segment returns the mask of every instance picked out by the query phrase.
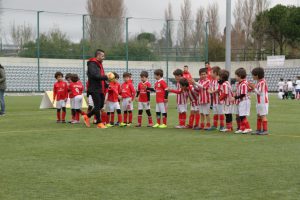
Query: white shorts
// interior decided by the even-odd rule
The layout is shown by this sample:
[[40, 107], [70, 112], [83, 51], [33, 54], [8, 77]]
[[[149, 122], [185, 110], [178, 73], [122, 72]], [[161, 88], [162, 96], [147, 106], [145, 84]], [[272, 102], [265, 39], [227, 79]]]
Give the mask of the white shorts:
[[191, 104], [191, 111], [198, 111], [199, 113], [199, 105], [193, 106]]
[[88, 105], [92, 107], [94, 107], [94, 103], [91, 95], [89, 95], [88, 100]]
[[187, 104], [179, 104], [181, 105], [177, 105], [177, 109], [178, 113], [183, 113], [187, 112]]
[[132, 111], [133, 109], [133, 103], [132, 98], [126, 98], [122, 99], [122, 110], [125, 111]]
[[62, 109], [60, 108], [66, 107], [66, 103], [65, 100], [58, 100], [60, 101], [56, 101], [56, 108], [58, 109]]
[[223, 108], [224, 114], [232, 114], [233, 112], [233, 105], [225, 105], [224, 103]]
[[82, 107], [82, 102], [83, 96], [81, 95], [77, 95], [79, 96], [75, 96], [74, 99], [74, 109], [81, 109]]
[[150, 110], [150, 103], [148, 102], [138, 102], [138, 110], [145, 110], [143, 109], [147, 110]]
[[257, 113], [259, 116], [263, 116], [268, 115], [268, 111], [269, 105], [268, 103], [266, 104], [257, 104], [256, 107]]
[[239, 115], [240, 116], [248, 116], [250, 115], [251, 103], [249, 99], [245, 100], [244, 100], [240, 102], [238, 107]]
[[217, 115], [220, 115], [224, 114], [224, 105], [222, 104], [214, 104], [213, 107], [213, 113]]
[[168, 105], [167, 103], [156, 103], [156, 112], [165, 113], [167, 113], [167, 109]]
[[208, 115], [210, 114], [210, 103], [206, 103], [208, 104], [200, 104], [199, 109], [199, 111], [201, 114]]
[[119, 102], [112, 102], [108, 101], [107, 104], [107, 108], [108, 112], [114, 112], [116, 110], [120, 109], [120, 106]]
[[74, 98], [70, 98], [70, 108], [73, 109], [74, 109], [75, 105], [75, 99]]
[[237, 104], [233, 104], [232, 107], [232, 114], [234, 114], [238, 115], [239, 114], [238, 105]]

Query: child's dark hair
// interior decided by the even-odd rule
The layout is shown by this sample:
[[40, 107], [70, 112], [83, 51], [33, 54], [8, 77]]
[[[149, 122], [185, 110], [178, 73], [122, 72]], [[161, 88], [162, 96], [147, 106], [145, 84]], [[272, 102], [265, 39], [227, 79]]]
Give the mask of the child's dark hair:
[[183, 76], [183, 71], [180, 69], [176, 69], [173, 73], [174, 76]]
[[154, 75], [158, 76], [163, 77], [163, 70], [161, 69], [157, 69], [154, 71]]
[[111, 72], [114, 74], [115, 78], [115, 79], [119, 79], [120, 78], [118, 74], [115, 72]]
[[220, 79], [223, 81], [228, 81], [230, 73], [228, 72], [230, 71], [225, 70], [221, 70], [220, 73]]
[[59, 71], [57, 72], [56, 72], [54, 77], [56, 78], [54, 79], [57, 79], [59, 75], [60, 76], [63, 77], [63, 73]]
[[209, 60], [208, 62], [207, 60], [205, 63], [206, 66], [206, 64], [210, 64]]
[[207, 75], [207, 69], [205, 68], [200, 68], [199, 73], [200, 76], [202, 73], [206, 73]]
[[79, 78], [77, 74], [72, 74], [71, 78], [70, 76], [72, 82], [76, 82], [79, 81]]
[[284, 81], [284, 79], [282, 78], [280, 78], [280, 81]]
[[188, 68], [188, 65], [185, 65], [184, 68]]
[[71, 73], [67, 73], [65, 76], [65, 80], [67, 80], [71, 78], [72, 74]]
[[95, 57], [96, 57], [101, 53], [105, 53], [105, 51], [101, 49], [97, 49], [95, 52]]
[[179, 84], [183, 87], [188, 87], [189, 85], [189, 83], [187, 79], [183, 78], [181, 80], [180, 78]]
[[128, 72], [129, 74], [130, 79], [132, 77], [132, 73]]
[[263, 79], [264, 77], [264, 69], [260, 67], [257, 67], [252, 70], [252, 74], [253, 76], [257, 76], [259, 80], [260, 79]]
[[247, 77], [247, 73], [245, 69], [243, 68], [238, 68], [235, 72], [236, 75], [242, 79], [245, 79]]
[[220, 75], [221, 68], [219, 66], [215, 66], [213, 67], [212, 68], [212, 72], [217, 75]]
[[140, 77], [144, 77], [148, 78], [148, 76], [149, 76], [147, 71], [143, 71], [140, 73]]
[[131, 74], [128, 72], [124, 72], [123, 74], [123, 78], [129, 77], [130, 79]]

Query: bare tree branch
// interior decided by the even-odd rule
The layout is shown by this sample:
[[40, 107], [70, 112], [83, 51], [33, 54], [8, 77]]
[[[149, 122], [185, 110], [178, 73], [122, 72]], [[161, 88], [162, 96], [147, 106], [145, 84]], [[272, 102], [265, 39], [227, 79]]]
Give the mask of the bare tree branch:
[[194, 48], [199, 48], [203, 42], [204, 38], [204, 34], [205, 30], [204, 31], [205, 19], [205, 9], [202, 7], [201, 7], [197, 10], [195, 23], [194, 26], [193, 37], [193, 44]]
[[210, 23], [209, 24], [209, 36], [212, 38], [219, 38], [220, 34], [219, 33], [219, 8], [217, 2], [210, 4], [209, 5], [206, 11], [206, 15], [207, 19]]
[[183, 48], [187, 48], [190, 46], [191, 38], [192, 26], [192, 22], [191, 2], [190, 0], [184, 0], [184, 1], [181, 7], [181, 14], [179, 26], [178, 31], [178, 36], [180, 43], [180, 44]]

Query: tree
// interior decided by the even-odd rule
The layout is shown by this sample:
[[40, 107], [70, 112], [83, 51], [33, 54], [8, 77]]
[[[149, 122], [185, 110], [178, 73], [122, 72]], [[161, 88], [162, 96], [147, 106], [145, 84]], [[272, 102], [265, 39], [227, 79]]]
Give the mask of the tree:
[[191, 39], [192, 25], [191, 13], [192, 15], [191, 6], [191, 1], [189, 0], [184, 0], [184, 1], [181, 7], [181, 14], [178, 31], [178, 36], [180, 44], [181, 47], [185, 48], [189, 48]]
[[211, 3], [213, 4], [209, 4], [207, 9], [206, 11], [206, 15], [207, 19], [209, 22], [209, 37], [214, 38], [219, 38], [220, 34], [219, 33], [219, 11], [218, 4], [216, 3]]
[[199, 48], [203, 42], [204, 38], [204, 34], [205, 16], [205, 11], [203, 7], [200, 7], [197, 11], [196, 15], [196, 19], [194, 25], [194, 29], [192, 37], [193, 41], [194, 48]]
[[245, 49], [247, 50], [251, 42], [250, 39], [251, 34], [252, 30], [252, 24], [255, 18], [255, 0], [245, 0], [242, 7], [242, 12], [243, 14], [242, 21], [245, 33], [246, 38]]
[[10, 35], [12, 39], [13, 44], [21, 48], [22, 48], [22, 45], [29, 42], [30, 41], [34, 40], [34, 33], [33, 29], [31, 25], [23, 23], [25, 24], [21, 25], [16, 25], [14, 21], [13, 23], [10, 27]]
[[244, 29], [242, 20], [243, 14], [243, 1], [236, 0], [235, 7], [233, 13], [234, 19], [234, 23], [232, 33], [234, 36], [232, 39], [232, 43], [233, 43], [232, 47], [235, 49], [243, 49], [245, 45]]
[[141, 33], [137, 36], [137, 40], [139, 41], [143, 41], [143, 40], [148, 42], [149, 43], [154, 43], [156, 40], [156, 38], [154, 34], [150, 33]]
[[88, 27], [89, 38], [92, 44], [96, 45], [100, 45], [104, 48], [111, 47], [123, 41], [123, 29], [125, 9], [124, 2], [123, 0], [87, 0], [87, 10], [89, 14], [89, 18]]
[[[167, 37], [169, 41], [168, 40], [169, 47], [172, 47], [173, 45], [173, 34], [172, 36], [173, 30], [173, 25], [172, 21], [173, 19], [172, 4], [169, 2], [168, 6], [165, 11], [165, 23], [161, 32], [162, 37], [165, 41], [166, 44], [163, 45], [166, 45], [167, 43]], [[167, 25], [168, 27], [169, 25], [168, 30], [167, 29]], [[167, 24], [168, 22], [168, 25]]]

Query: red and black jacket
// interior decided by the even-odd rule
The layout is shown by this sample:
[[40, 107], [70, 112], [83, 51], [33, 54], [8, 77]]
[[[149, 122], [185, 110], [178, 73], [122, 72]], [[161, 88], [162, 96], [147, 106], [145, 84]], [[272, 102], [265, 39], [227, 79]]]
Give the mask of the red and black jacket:
[[106, 85], [105, 81], [108, 79], [106, 75], [105, 74], [104, 69], [102, 63], [95, 58], [91, 58], [87, 63], [88, 69], [87, 68], [88, 83], [88, 87], [87, 89], [89, 93], [96, 92], [100, 93], [104, 93]]

